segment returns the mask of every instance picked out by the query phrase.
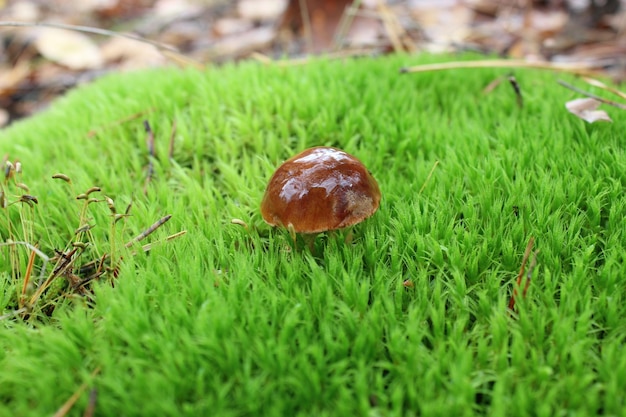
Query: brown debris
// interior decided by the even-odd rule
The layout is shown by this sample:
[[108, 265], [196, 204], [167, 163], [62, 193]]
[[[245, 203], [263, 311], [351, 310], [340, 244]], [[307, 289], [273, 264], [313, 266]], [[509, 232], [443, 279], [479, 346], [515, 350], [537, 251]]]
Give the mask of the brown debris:
[[[70, 2], [63, 0], [8, 0], [0, 12], [0, 85], [0, 127], [47, 107], [48, 102], [69, 89], [107, 73], [167, 65], [198, 66], [219, 62], [266, 56], [271, 59], [288, 56], [301, 58], [313, 53], [340, 57], [398, 52], [436, 52], [479, 51], [508, 58], [552, 64], [585, 63], [588, 67], [601, 69], [615, 80], [626, 80], [626, 11], [619, 0], [593, 1], [497, 0], [137, 0], [85, 0]], [[90, 33], [42, 27], [33, 23], [71, 25], [95, 29]], [[21, 28], [6, 24], [12, 22], [21, 22]], [[133, 37], [121, 38], [113, 34]]]

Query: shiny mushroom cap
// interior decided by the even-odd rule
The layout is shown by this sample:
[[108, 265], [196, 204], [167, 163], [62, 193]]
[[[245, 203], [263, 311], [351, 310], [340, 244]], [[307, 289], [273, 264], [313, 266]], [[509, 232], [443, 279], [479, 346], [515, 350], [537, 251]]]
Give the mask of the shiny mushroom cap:
[[355, 157], [339, 149], [328, 147], [315, 147], [306, 150], [283, 163], [272, 176], [267, 187], [261, 206], [261, 212], [264, 219], [270, 225], [291, 228], [297, 233], [316, 233], [348, 227], [358, 223], [374, 214], [379, 207], [381, 195], [377, 182], [362, 163]]

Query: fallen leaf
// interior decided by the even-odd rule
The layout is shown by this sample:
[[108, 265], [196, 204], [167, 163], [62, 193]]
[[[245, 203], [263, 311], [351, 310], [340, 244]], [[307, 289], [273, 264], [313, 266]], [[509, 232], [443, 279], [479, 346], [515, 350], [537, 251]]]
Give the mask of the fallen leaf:
[[68, 68], [76, 70], [101, 68], [103, 60], [98, 46], [87, 36], [77, 32], [61, 29], [44, 28], [40, 30], [36, 40], [35, 45], [40, 54], [52, 61]]
[[213, 27], [213, 31], [217, 36], [221, 37], [233, 35], [243, 33], [249, 30], [253, 29], [253, 22], [247, 19], [229, 18], [222, 18], [217, 21]]
[[253, 20], [268, 20], [277, 18], [282, 13], [286, 6], [286, 0], [240, 0], [237, 5], [237, 9], [241, 18]]
[[42, 7], [34, 2], [26, 0], [26, 1], [15, 2], [4, 9], [5, 5], [1, 7], [3, 20], [22, 21], [26, 22], [31, 21], [38, 21], [41, 17]]
[[28, 77], [31, 73], [31, 65], [27, 62], [21, 61], [11, 68], [6, 68], [0, 67], [0, 98], [10, 95], [19, 87], [20, 83]]
[[593, 123], [597, 121], [604, 121], [613, 122], [605, 111], [601, 110], [596, 110], [601, 103], [600, 101], [592, 98], [581, 98], [566, 102], [566, 107], [569, 112], [586, 121], [589, 123]]
[[209, 53], [211, 58], [230, 56], [243, 56], [251, 52], [261, 50], [271, 43], [275, 37], [276, 33], [274, 28], [270, 26], [266, 26], [253, 29], [249, 31], [235, 35], [226, 37], [215, 43]]
[[120, 65], [118, 69], [127, 70], [159, 66], [164, 65], [166, 59], [155, 46], [135, 40], [117, 37], [111, 39], [102, 45], [101, 52], [103, 58], [107, 63], [118, 62]]

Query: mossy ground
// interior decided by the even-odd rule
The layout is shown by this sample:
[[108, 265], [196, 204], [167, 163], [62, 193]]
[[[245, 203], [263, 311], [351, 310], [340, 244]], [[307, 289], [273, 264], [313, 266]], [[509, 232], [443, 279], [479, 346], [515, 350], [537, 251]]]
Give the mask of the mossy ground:
[[[172, 220], [154, 233], [155, 240], [184, 229], [187, 235], [124, 260], [113, 289], [107, 279], [95, 286], [95, 303], [86, 305], [72, 297], [59, 301], [51, 317], [9, 318], [0, 321], [0, 415], [51, 415], [85, 382], [97, 391], [97, 415], [282, 415], [490, 415], [495, 416], [622, 415], [626, 406], [626, 280], [626, 194], [625, 123], [623, 113], [613, 112], [615, 123], [589, 125], [566, 112], [563, 104], [575, 95], [555, 83], [557, 75], [532, 71], [514, 71], [524, 96], [524, 108], [518, 108], [512, 89], [504, 84], [486, 96], [480, 90], [507, 70], [469, 70], [399, 75], [399, 67], [442, 58], [399, 57], [313, 63], [291, 68], [266, 67], [251, 63], [200, 72], [167, 70], [112, 76], [68, 95], [43, 114], [1, 133], [0, 151], [23, 163], [23, 179], [40, 203], [34, 208], [10, 206], [32, 216], [33, 243], [49, 253], [65, 246], [77, 225], [77, 204], [51, 175], [61, 171], [71, 177], [78, 191], [96, 185], [122, 205], [133, 201], [132, 217], [125, 221], [131, 237], [160, 217], [172, 213]], [[258, 209], [267, 179], [282, 159], [315, 145], [338, 146], [361, 159], [378, 180], [384, 197], [378, 214], [355, 228], [353, 242], [347, 245], [340, 235], [317, 238], [317, 255], [290, 250], [288, 233], [265, 226]], [[506, 309], [528, 240], [533, 236], [539, 251], [527, 298], [518, 300], [516, 315]], [[6, 246], [0, 259], [0, 316], [14, 308], [22, 283], [12, 275]], [[144, 195], [143, 189], [148, 156], [141, 119], [148, 119], [156, 135], [155, 175]], [[94, 214], [94, 241], [106, 248], [109, 243], [108, 211]], [[69, 414], [81, 416], [89, 400], [85, 391]], [[174, 158], [168, 159], [169, 137], [176, 123]], [[19, 246], [20, 262], [25, 265], [29, 250]], [[246, 221], [250, 229], [229, 223], [233, 217]], [[420, 194], [435, 161], [440, 163]], [[140, 112], [145, 115], [129, 121], [116, 122]]]

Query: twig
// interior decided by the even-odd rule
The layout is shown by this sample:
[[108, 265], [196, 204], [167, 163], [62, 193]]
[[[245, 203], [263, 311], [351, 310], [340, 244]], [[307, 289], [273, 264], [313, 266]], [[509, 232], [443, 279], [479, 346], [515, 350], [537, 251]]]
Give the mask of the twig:
[[[104, 254], [101, 258], [91, 261], [81, 266], [79, 270], [79, 274], [84, 275], [95, 269], [95, 272], [88, 279], [81, 283], [82, 286], [87, 282], [93, 279], [102, 274], [102, 269], [106, 260], [110, 258], [109, 254]], [[151, 250], [154, 245], [158, 243], [170, 241], [187, 233], [187, 231], [181, 231], [169, 236], [162, 240], [141, 246], [142, 252], [147, 252]], [[146, 237], [139, 239], [140, 235], [138, 237], [126, 243], [126, 247], [130, 247], [130, 246]], [[131, 256], [135, 256], [138, 252], [131, 252]]]
[[596, 100], [608, 105], [622, 109], [626, 109], [626, 105], [609, 100], [605, 99], [601, 97], [586, 91], [578, 88], [562, 80], [558, 80], [559, 84], [571, 90], [584, 95], [588, 97]]
[[[68, 253], [60, 253], [60, 256], [53, 271], [37, 289], [30, 299], [28, 305], [33, 307], [40, 297], [51, 284], [53, 280], [62, 275], [69, 269], [82, 253], [84, 249], [76, 247]], [[73, 256], [77, 253], [78, 251], [78, 256]]]
[[548, 70], [585, 75], [595, 74], [594, 68], [596, 67], [587, 63], [577, 63], [559, 64], [548, 62], [533, 62], [517, 60], [482, 60], [480, 61], [465, 61], [442, 63], [421, 65], [410, 67], [404, 67], [400, 69], [400, 73], [415, 73], [459, 69], [497, 68], [526, 68]]
[[130, 241], [125, 244], [125, 247], [128, 248], [132, 246], [135, 243], [139, 242], [147, 237], [157, 229], [165, 223], [171, 219], [172, 215], [171, 214], [163, 217], [153, 224], [147, 229], [134, 238]]
[[583, 77], [585, 76], [581, 77], [584, 81], [591, 85], [602, 89], [618, 96], [623, 99], [626, 99], [626, 93], [606, 85], [600, 81], [589, 77]]
[[163, 50], [178, 53], [178, 49], [174, 46], [144, 38], [140, 36], [128, 33], [123, 33], [111, 31], [104, 29], [92, 27], [48, 22], [27, 22], [5, 21], [0, 23], [0, 27], [44, 27], [69, 30], [112, 37], [121, 37], [149, 44]]

